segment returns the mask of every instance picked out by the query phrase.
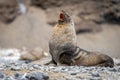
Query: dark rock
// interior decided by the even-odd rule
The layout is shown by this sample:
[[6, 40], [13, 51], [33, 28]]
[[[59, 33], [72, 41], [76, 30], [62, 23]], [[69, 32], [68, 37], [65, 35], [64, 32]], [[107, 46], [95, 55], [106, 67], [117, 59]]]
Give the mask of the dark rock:
[[14, 73], [16, 74], [13, 76], [18, 77], [21, 75], [19, 73]]
[[37, 6], [37, 7], [41, 7], [41, 8], [45, 9], [53, 7], [59, 7], [65, 5], [71, 5], [71, 2], [73, 4], [77, 4], [83, 1], [79, 0], [46, 0], [48, 1], [40, 0], [31, 0], [31, 4]]
[[15, 80], [13, 78], [9, 77], [5, 77], [4, 80]]
[[72, 72], [69, 74], [74, 75], [78, 74], [76, 73], [78, 72]]
[[118, 71], [114, 68], [109, 68], [109, 71], [117, 72]]
[[5, 23], [8, 24], [6, 23], [10, 23], [14, 21], [14, 19], [19, 15], [17, 14], [19, 9], [18, 10], [18, 5], [16, 0], [1, 0], [0, 3], [0, 20]]
[[0, 77], [1, 79], [5, 77], [5, 76], [1, 71], [0, 73]]
[[48, 80], [49, 78], [50, 77], [46, 74], [39, 72], [34, 72], [30, 74], [25, 75], [27, 76], [25, 77], [29, 80]]
[[24, 76], [26, 76], [26, 72], [25, 74], [15, 73], [13, 78], [16, 80], [29, 80]]

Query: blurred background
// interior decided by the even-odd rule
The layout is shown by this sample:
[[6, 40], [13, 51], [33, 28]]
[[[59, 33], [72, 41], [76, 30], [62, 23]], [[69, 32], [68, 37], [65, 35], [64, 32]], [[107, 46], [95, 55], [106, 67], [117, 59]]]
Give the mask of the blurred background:
[[20, 49], [24, 47], [30, 49], [34, 49], [38, 47], [42, 49], [46, 52], [49, 52], [49, 49], [48, 44], [52, 29], [57, 22], [59, 15], [60, 11], [63, 10], [67, 11], [72, 17], [75, 23], [75, 28], [77, 36], [77, 44], [83, 49], [90, 51], [98, 51], [100, 52], [116, 58], [120, 58], [120, 0], [0, 0], [0, 48], [3, 49], [10, 49], [15, 48]]

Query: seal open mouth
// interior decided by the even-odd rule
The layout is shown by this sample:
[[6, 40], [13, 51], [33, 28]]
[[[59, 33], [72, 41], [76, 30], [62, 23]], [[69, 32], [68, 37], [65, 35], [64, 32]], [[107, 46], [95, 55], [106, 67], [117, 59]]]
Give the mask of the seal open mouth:
[[62, 12], [60, 14], [60, 20], [64, 21], [65, 19], [65, 15], [63, 9]]
[[62, 24], [70, 22], [71, 20], [70, 16], [63, 10], [62, 10], [59, 16], [59, 21], [58, 19], [59, 24]]

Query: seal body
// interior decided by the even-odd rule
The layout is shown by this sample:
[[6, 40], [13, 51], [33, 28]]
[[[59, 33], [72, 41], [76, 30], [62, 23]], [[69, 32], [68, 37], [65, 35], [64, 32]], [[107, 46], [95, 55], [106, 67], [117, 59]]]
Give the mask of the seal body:
[[63, 11], [62, 12], [60, 15], [60, 20], [58, 20], [58, 22], [53, 29], [53, 32], [51, 38], [49, 42], [49, 49], [50, 53], [52, 56], [52, 58], [56, 64], [59, 64], [59, 62], [60, 64], [59, 59], [62, 53], [69, 51], [69, 52], [73, 52], [73, 53], [67, 53], [71, 55], [74, 53], [75, 49], [76, 49], [76, 35], [74, 27], [74, 23], [72, 19], [68, 14]]
[[52, 62], [56, 64], [57, 65], [61, 65], [76, 66], [74, 65], [81, 66], [98, 66], [113, 67], [114, 65], [113, 59], [110, 57], [104, 54], [102, 54], [98, 52], [91, 52], [84, 50], [80, 48], [76, 45], [76, 33], [74, 27], [74, 23], [71, 17], [64, 11], [62, 11], [62, 13], [60, 15], [60, 20], [59, 18], [58, 22], [53, 29], [52, 35], [50, 40], [49, 43], [49, 51], [52, 57]]

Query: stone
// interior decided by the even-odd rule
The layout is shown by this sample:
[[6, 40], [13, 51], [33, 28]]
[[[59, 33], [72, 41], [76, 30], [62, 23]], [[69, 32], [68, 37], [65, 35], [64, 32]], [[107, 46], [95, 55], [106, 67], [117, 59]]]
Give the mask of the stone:
[[46, 74], [39, 72], [32, 72], [31, 74], [27, 74], [26, 77], [27, 79], [32, 80], [48, 80], [49, 78], [50, 77]]
[[0, 73], [0, 77], [2, 80], [5, 76], [1, 71]]
[[100, 77], [99, 73], [95, 72], [93, 72], [90, 74], [94, 77]]

